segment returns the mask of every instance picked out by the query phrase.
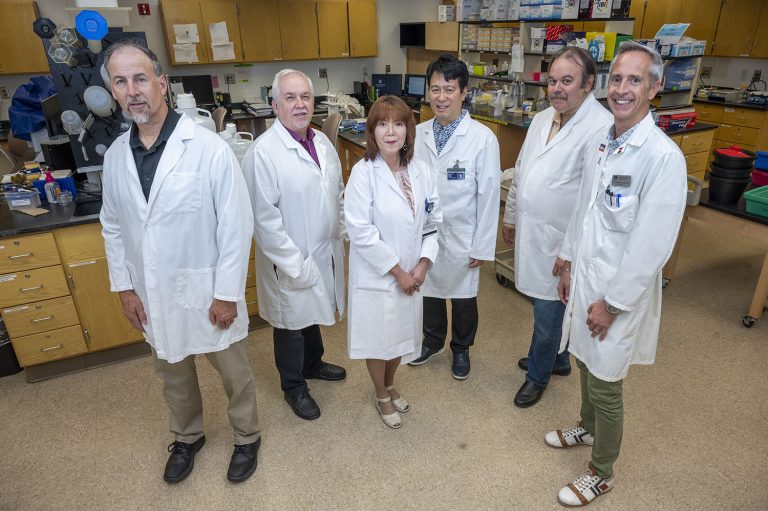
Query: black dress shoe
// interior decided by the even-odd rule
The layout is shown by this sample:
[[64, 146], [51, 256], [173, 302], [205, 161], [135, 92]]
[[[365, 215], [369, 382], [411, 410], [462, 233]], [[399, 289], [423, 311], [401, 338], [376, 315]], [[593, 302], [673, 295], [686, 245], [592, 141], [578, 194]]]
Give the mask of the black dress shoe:
[[324, 362], [321, 362], [319, 368], [314, 372], [305, 376], [305, 379], [317, 379], [329, 381], [340, 381], [346, 379], [346, 370], [342, 367], [337, 365]]
[[531, 382], [526, 380], [520, 388], [514, 398], [514, 404], [519, 407], [524, 408], [532, 406], [539, 401], [545, 389]]
[[427, 362], [431, 358], [444, 352], [445, 348], [444, 347], [437, 350], [430, 348], [425, 345], [422, 345], [421, 355], [417, 358], [408, 363], [409, 366], [416, 366], [421, 365]]
[[462, 380], [466, 379], [469, 375], [470, 371], [470, 360], [468, 351], [464, 351], [462, 352], [457, 352], [453, 354], [452, 374], [455, 379]]
[[[568, 376], [571, 372], [571, 366], [563, 369], [553, 368], [552, 374], [563, 376]], [[518, 360], [518, 367], [527, 372], [528, 370], [528, 359], [529, 358], [525, 357]]]
[[291, 407], [295, 414], [299, 417], [306, 420], [312, 420], [317, 419], [320, 415], [320, 410], [317, 404], [308, 391], [303, 391], [301, 394], [294, 396], [284, 392], [284, 397], [286, 401]]
[[242, 445], [235, 445], [227, 473], [227, 480], [234, 482], [242, 482], [249, 478], [255, 471], [257, 467], [257, 456], [261, 441], [261, 437], [255, 442]]
[[164, 480], [169, 483], [176, 483], [185, 479], [191, 472], [194, 466], [194, 459], [196, 454], [202, 447], [205, 443], [205, 436], [201, 436], [198, 440], [191, 444], [178, 441], [173, 442], [168, 446], [168, 450], [171, 454], [166, 464], [164, 475]]

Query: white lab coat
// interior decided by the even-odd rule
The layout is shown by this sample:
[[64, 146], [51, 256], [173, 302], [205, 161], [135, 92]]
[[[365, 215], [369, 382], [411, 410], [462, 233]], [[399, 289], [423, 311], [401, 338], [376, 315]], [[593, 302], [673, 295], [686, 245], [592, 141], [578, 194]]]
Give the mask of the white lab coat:
[[[441, 298], [471, 298], [477, 296], [479, 281], [479, 267], [468, 269], [470, 258], [489, 261], [494, 260], [499, 214], [500, 174], [500, 158], [498, 142], [491, 129], [472, 119], [467, 112], [438, 157], [435, 144], [432, 119], [418, 125], [416, 131], [414, 158], [424, 161], [430, 168], [442, 203], [443, 221], [439, 228], [439, 254], [421, 289], [423, 296]], [[465, 168], [465, 178], [460, 180], [448, 180], [448, 169], [458, 163], [459, 168]]]
[[611, 113], [590, 94], [575, 114], [547, 144], [555, 110], [551, 107], [536, 115], [529, 128], [521, 151], [516, 164], [515, 174], [506, 201], [503, 223], [515, 226], [515, 286], [522, 294], [544, 300], [559, 300], [557, 286], [559, 278], [553, 277], [551, 271], [575, 206], [582, 174], [596, 137], [601, 138], [613, 122]]
[[315, 324], [334, 325], [336, 309], [343, 317], [345, 305], [344, 280], [343, 213], [342, 209], [343, 185], [340, 162], [334, 147], [322, 132], [315, 130], [314, 144], [320, 163], [320, 167], [279, 121], [275, 120], [274, 125], [255, 141], [243, 159], [243, 167], [251, 198], [255, 222], [257, 290], [260, 316], [276, 328], [298, 330]]
[[420, 356], [422, 336], [422, 296], [417, 292], [410, 296], [401, 291], [394, 277], [388, 273], [398, 263], [404, 271], [410, 271], [423, 256], [434, 262], [438, 253], [437, 228], [442, 219], [437, 190], [426, 164], [415, 159], [410, 162], [408, 170], [414, 196], [415, 214], [411, 211], [406, 198], [385, 161], [380, 157], [373, 161], [360, 160], [353, 168], [345, 193], [345, 210], [346, 226], [350, 241], [348, 343], [348, 354], [351, 359], [367, 358], [389, 360], [402, 356], [401, 363], [406, 363]]
[[[560, 256], [572, 262], [570, 298], [565, 313], [561, 349], [570, 341], [569, 351], [586, 365], [592, 374], [608, 382], [623, 380], [631, 364], [653, 364], [655, 357], [661, 310], [661, 272], [675, 245], [686, 202], [687, 188], [685, 159], [676, 144], [656, 127], [650, 112], [639, 124], [628, 140], [606, 160], [604, 147], [598, 149], [598, 144], [608, 145], [607, 135], [592, 148], [594, 164], [585, 170], [576, 211], [572, 217]], [[602, 341], [592, 337], [586, 323], [589, 304], [602, 299], [625, 312], [619, 313]], [[614, 175], [631, 175], [631, 186], [610, 186], [614, 194], [621, 193], [620, 206], [614, 198], [613, 206], [605, 192]]]
[[[160, 358], [174, 364], [193, 354], [217, 352], [246, 337], [248, 332], [248, 318], [244, 294], [253, 219], [242, 173], [233, 152], [221, 138], [183, 115], [167, 142], [155, 174], [148, 200], [144, 197], [130, 145], [130, 130], [117, 138], [105, 154], [103, 178], [103, 205], [100, 213], [112, 291], [133, 290], [141, 300], [146, 314], [145, 337]], [[237, 303], [238, 316], [228, 330], [209, 323], [209, 308], [214, 298]]]

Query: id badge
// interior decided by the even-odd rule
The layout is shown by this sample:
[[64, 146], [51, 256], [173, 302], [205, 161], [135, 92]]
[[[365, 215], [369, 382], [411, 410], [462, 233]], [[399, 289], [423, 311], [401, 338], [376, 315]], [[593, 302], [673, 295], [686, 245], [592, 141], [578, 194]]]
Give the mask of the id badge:
[[460, 161], [456, 160], [455, 164], [447, 169], [447, 176], [449, 181], [463, 180], [465, 179], [466, 169], [459, 166], [459, 162]]
[[423, 227], [422, 238], [423, 239], [424, 239], [430, 236], [438, 234], [437, 233], [437, 225], [433, 223], [429, 223], [431, 224], [427, 224]]
[[434, 207], [434, 202], [427, 199], [425, 199], [425, 211], [428, 215], [429, 214], [433, 211]]
[[631, 186], [631, 175], [613, 175], [611, 181], [611, 187], [627, 187]]

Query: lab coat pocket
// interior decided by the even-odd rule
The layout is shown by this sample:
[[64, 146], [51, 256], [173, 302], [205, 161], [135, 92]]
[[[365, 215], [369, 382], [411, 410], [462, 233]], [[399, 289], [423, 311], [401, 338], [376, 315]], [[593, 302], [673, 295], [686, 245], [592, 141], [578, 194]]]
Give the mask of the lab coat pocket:
[[623, 196], [619, 199], [614, 198], [612, 205], [607, 195], [605, 195], [604, 199], [601, 203], [600, 208], [600, 218], [603, 225], [609, 230], [621, 232], [629, 232], [633, 227], [637, 213], [638, 205], [638, 201], [637, 196], [631, 195], [627, 196]]
[[300, 274], [296, 278], [292, 278], [277, 268], [278, 281], [284, 288], [298, 290], [312, 287], [318, 283], [320, 279], [320, 272], [311, 255], [304, 260], [302, 265]]
[[561, 245], [565, 237], [564, 233], [559, 231], [550, 225], [546, 224], [542, 224], [539, 226], [531, 226], [532, 229], [540, 228], [536, 235], [538, 237], [537, 244], [542, 253], [551, 256], [557, 256]]
[[186, 213], [193, 212], [201, 208], [202, 202], [202, 179], [199, 173], [179, 172], [173, 171], [163, 182], [162, 187], [159, 191], [158, 200], [160, 210], [165, 213], [172, 214]]
[[214, 286], [215, 280], [215, 267], [210, 268], [190, 269], [181, 269], [177, 270], [176, 288], [176, 301], [182, 305], [185, 309], [207, 309], [213, 301]]

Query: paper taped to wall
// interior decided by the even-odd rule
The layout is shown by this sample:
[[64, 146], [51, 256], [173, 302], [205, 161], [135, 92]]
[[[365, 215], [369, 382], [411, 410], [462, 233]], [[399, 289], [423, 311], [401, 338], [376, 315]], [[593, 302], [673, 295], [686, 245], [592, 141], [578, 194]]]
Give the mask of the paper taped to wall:
[[176, 43], [180, 44], [189, 43], [199, 43], [199, 36], [197, 24], [174, 24], [173, 26]]
[[192, 63], [199, 62], [198, 57], [196, 49], [197, 44], [173, 44], [174, 52], [174, 58], [176, 62]]
[[221, 45], [225, 44], [230, 43], [230, 39], [228, 35], [227, 25], [226, 22], [220, 22], [216, 23], [212, 23], [209, 25], [209, 29], [211, 37], [211, 45]]

